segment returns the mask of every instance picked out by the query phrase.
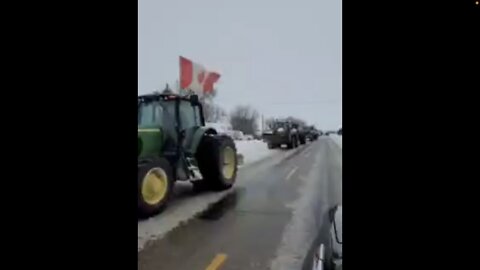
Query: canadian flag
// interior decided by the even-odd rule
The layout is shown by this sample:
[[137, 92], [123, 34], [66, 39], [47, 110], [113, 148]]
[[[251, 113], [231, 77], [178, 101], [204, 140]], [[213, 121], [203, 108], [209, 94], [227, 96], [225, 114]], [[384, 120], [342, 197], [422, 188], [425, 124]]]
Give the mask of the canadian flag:
[[180, 56], [180, 89], [189, 89], [198, 93], [208, 93], [213, 91], [213, 87], [214, 83], [218, 81], [221, 75], [215, 72], [210, 72], [206, 70], [203, 66], [188, 59], [184, 57]]

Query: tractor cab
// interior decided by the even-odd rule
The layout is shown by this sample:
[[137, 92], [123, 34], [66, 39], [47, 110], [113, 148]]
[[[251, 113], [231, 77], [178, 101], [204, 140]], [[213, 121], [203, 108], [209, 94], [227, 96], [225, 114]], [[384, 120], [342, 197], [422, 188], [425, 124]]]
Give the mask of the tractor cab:
[[179, 165], [175, 172], [181, 179], [198, 178], [198, 173], [190, 172], [188, 168], [196, 167], [195, 162], [190, 144], [195, 133], [199, 128], [205, 125], [201, 105], [196, 95], [188, 96], [182, 96], [174, 94], [151, 94], [153, 95], [140, 96], [138, 100], [138, 135], [142, 145], [142, 151], [139, 144], [139, 155], [147, 155], [158, 154], [159, 151], [173, 164]]
[[291, 129], [292, 128], [292, 124], [288, 121], [275, 121], [273, 125], [273, 129], [274, 133], [277, 132], [281, 133]]
[[197, 127], [204, 126], [204, 120], [201, 106], [197, 96], [186, 97], [175, 95], [151, 94], [153, 95], [140, 96], [138, 99], [138, 124], [139, 132], [152, 132], [152, 129], [158, 129], [164, 132], [164, 135], [178, 143], [181, 139], [181, 135], [185, 133], [189, 129]]

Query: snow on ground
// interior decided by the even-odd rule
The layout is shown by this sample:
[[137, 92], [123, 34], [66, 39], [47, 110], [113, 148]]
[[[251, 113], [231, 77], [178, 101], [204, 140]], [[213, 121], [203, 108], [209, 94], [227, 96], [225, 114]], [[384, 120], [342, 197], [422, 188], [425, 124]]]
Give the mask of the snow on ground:
[[239, 141], [235, 141], [238, 153], [243, 155], [244, 165], [250, 164], [263, 159], [278, 151], [270, 150], [265, 142], [257, 140]]
[[343, 150], [342, 143], [342, 136], [331, 134], [330, 136]]
[[[219, 134], [225, 134], [234, 138], [238, 153], [243, 155], [243, 161], [244, 161], [242, 165], [246, 165], [260, 160], [276, 152], [271, 150], [270, 150], [265, 142], [258, 140], [240, 140], [235, 136], [237, 131], [233, 130], [231, 125], [227, 122], [218, 123], [212, 122], [207, 122], [206, 126], [216, 129]], [[240, 137], [244, 137], [242, 134]]]
[[215, 129], [216, 131], [220, 133], [224, 133], [230, 130], [232, 130], [231, 125], [227, 123], [222, 123], [206, 122], [205, 125], [206, 127], [210, 127]]

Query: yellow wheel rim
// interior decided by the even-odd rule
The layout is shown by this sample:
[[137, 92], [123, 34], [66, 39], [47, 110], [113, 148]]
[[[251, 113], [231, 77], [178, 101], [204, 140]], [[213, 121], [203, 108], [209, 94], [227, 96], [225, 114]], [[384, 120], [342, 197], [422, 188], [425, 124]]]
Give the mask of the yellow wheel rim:
[[230, 180], [233, 176], [236, 166], [237, 165], [235, 161], [235, 152], [232, 147], [228, 146], [224, 148], [223, 155], [223, 175], [226, 179]]
[[166, 195], [168, 188], [168, 178], [164, 170], [160, 168], [153, 168], [145, 175], [142, 184], [142, 195], [144, 200], [147, 204], [154, 205], [158, 204], [162, 200], [163, 200]]

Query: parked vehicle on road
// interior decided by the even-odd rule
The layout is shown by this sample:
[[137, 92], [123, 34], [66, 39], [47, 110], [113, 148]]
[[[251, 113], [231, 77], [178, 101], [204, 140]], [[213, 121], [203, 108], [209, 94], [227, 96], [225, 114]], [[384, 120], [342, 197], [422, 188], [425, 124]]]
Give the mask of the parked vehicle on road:
[[297, 129], [298, 133], [299, 142], [300, 144], [304, 144], [306, 143], [308, 131], [306, 127], [300, 124], [294, 123], [293, 124], [294, 128]]
[[295, 124], [290, 121], [284, 121], [278, 120], [273, 123], [273, 127], [271, 131], [267, 131], [263, 133], [263, 138], [265, 142], [267, 142], [269, 149], [277, 148], [281, 146], [282, 144], [286, 144], [289, 149], [295, 148], [299, 146], [300, 140], [299, 133]]
[[197, 185], [201, 185], [213, 190], [223, 190], [231, 188], [235, 182], [237, 170], [237, 153], [234, 141], [226, 135], [219, 135], [214, 128], [206, 127], [201, 103], [196, 95], [186, 96], [181, 96], [173, 94], [151, 94], [138, 97], [138, 208], [139, 216], [146, 217], [154, 215], [162, 211], [167, 205], [172, 196], [174, 183], [178, 180], [189, 181]]
[[337, 132], [338, 131], [330, 130], [328, 131], [327, 132], [326, 130], [325, 135], [328, 136], [331, 134], [336, 134]]
[[306, 139], [310, 141], [314, 141], [317, 140], [320, 135], [320, 131], [316, 130], [317, 129], [313, 126], [309, 126], [305, 129], [307, 129], [306, 135]]

